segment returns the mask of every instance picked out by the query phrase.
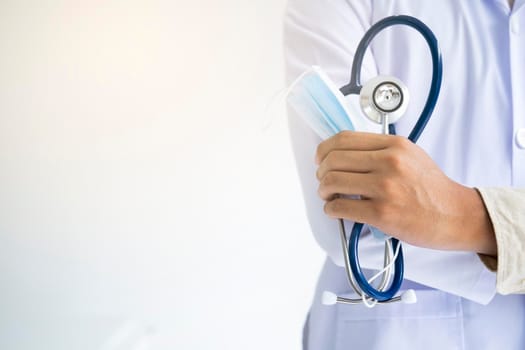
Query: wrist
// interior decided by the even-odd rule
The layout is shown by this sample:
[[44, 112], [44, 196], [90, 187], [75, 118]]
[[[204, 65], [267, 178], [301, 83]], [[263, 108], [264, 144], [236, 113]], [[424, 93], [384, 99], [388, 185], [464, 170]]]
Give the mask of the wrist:
[[464, 246], [464, 250], [472, 251], [478, 253], [495, 256], [497, 255], [497, 245], [493, 226], [482, 198], [478, 191], [474, 188], [462, 186], [462, 194], [460, 197], [462, 218], [459, 227], [459, 231], [463, 239], [461, 240]]

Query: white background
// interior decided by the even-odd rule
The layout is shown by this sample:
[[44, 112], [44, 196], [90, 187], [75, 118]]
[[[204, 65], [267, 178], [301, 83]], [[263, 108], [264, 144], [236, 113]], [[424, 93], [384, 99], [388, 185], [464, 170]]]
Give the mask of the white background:
[[281, 31], [285, 0], [160, 1], [156, 0], [2, 0], [0, 8], [0, 349], [299, 349], [302, 323], [311, 299], [322, 256], [309, 232], [289, 143], [282, 99], [271, 97], [284, 88]]

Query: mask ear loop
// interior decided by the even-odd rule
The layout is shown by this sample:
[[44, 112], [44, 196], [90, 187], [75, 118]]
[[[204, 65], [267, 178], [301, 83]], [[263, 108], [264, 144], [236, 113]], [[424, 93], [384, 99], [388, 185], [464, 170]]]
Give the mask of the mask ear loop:
[[261, 128], [262, 132], [266, 132], [270, 127], [275, 120], [277, 114], [273, 113], [274, 114], [270, 113], [270, 109], [276, 104], [281, 104], [289, 93], [291, 87], [283, 87], [273, 93], [269, 98], [268, 102], [265, 104], [263, 112]]
[[[430, 28], [416, 18], [409, 16], [402, 15], [388, 17], [374, 24], [367, 32], [360, 42], [357, 48], [352, 67], [350, 83], [340, 88], [340, 91], [346, 96], [350, 94], [359, 94], [362, 88], [360, 78], [362, 62], [367, 48], [372, 40], [381, 30], [394, 25], [406, 25], [415, 29], [423, 36], [426, 41], [430, 51], [432, 59], [432, 79], [428, 97], [422, 112], [410, 134], [407, 138], [415, 143], [421, 134], [427, 123], [433, 111], [438, 98], [442, 79], [442, 61], [437, 40]], [[392, 237], [392, 244], [397, 253], [397, 257], [394, 260], [395, 271], [393, 280], [389, 288], [384, 291], [379, 291], [372, 287], [364, 277], [359, 264], [358, 253], [358, 242], [364, 224], [355, 222], [353, 227], [348, 244], [348, 254], [353, 260], [350, 265], [352, 275], [364, 294], [378, 301], [385, 301], [393, 298], [400, 288], [403, 280], [403, 254], [398, 240]], [[395, 127], [389, 124], [389, 130], [395, 135]]]

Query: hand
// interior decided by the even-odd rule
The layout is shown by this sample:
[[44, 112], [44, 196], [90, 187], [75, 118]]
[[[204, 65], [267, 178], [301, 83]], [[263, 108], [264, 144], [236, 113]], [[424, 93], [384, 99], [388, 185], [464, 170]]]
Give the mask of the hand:
[[[423, 247], [448, 250], [464, 250], [496, 255], [496, 243], [492, 225], [479, 193], [474, 189], [463, 186], [447, 177], [422, 149], [405, 138], [398, 136], [345, 131], [338, 134], [320, 144], [317, 150], [316, 161], [318, 165], [317, 176], [320, 182], [319, 196], [326, 201], [325, 210], [326, 214], [335, 218], [343, 218], [372, 225], [386, 233], [410, 244]], [[360, 195], [361, 199], [350, 198], [351, 195]]]

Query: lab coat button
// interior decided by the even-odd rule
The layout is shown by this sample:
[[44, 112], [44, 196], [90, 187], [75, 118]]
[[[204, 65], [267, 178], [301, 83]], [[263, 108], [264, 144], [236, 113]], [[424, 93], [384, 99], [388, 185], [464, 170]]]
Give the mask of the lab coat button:
[[520, 128], [516, 133], [516, 138], [515, 136], [516, 142], [516, 143], [520, 148], [525, 149], [525, 128]]

